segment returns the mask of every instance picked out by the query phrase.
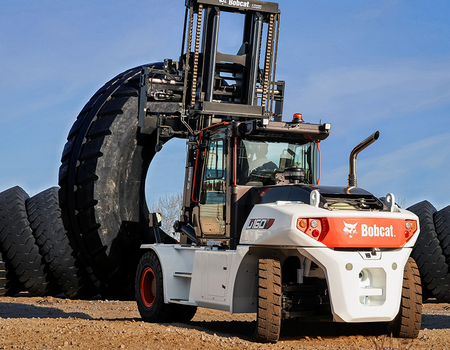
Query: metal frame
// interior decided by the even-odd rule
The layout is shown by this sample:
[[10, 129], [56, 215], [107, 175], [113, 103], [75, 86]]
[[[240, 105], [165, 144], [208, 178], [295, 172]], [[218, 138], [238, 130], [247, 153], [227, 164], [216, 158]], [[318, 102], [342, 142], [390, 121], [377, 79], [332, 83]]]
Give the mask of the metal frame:
[[[276, 3], [262, 1], [214, 0], [186, 0], [185, 22], [179, 63], [165, 60], [164, 64], [153, 67], [144, 66], [141, 73], [139, 96], [139, 125], [141, 134], [158, 133], [158, 137], [167, 140], [172, 137], [186, 138], [199, 133], [201, 129], [224, 121], [261, 119], [281, 121], [284, 90], [284, 82], [275, 80], [280, 12]], [[244, 26], [242, 36], [242, 49], [234, 55], [220, 53], [217, 49], [220, 26], [220, 15], [223, 12], [243, 14]], [[228, 85], [224, 82], [224, 74], [232, 75], [236, 80], [236, 84]], [[261, 47], [263, 27], [267, 28], [266, 48]]]

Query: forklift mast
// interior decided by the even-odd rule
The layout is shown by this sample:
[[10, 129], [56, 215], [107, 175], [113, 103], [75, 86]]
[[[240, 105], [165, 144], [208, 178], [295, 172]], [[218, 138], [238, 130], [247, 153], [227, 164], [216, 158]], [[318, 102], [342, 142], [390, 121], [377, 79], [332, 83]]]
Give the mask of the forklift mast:
[[[276, 82], [275, 78], [280, 15], [277, 3], [259, 1], [207, 0], [187, 0], [181, 60], [183, 66], [184, 86], [183, 107], [185, 114], [192, 117], [204, 116], [208, 119], [218, 116], [221, 120], [232, 118], [254, 119], [259, 118], [281, 121], [284, 86], [284, 82]], [[244, 18], [242, 41], [239, 51], [232, 54], [219, 52], [218, 47], [221, 17], [223, 12], [243, 14]], [[218, 122], [210, 120], [202, 125], [202, 129]]]
[[[156, 153], [160, 150], [164, 142], [174, 137], [185, 138], [196, 137], [202, 129], [222, 122], [236, 120], [258, 120], [267, 125], [270, 120], [281, 122], [285, 81], [275, 81], [280, 18], [278, 4], [264, 1], [214, 0], [186, 0], [185, 22], [179, 62], [174, 62], [170, 59], [142, 67], [139, 96], [139, 126], [140, 134], [156, 137]], [[242, 38], [238, 52], [231, 53], [222, 53], [218, 51], [221, 25], [221, 13], [223, 18], [225, 13], [243, 15]], [[226, 35], [235, 35], [234, 27], [231, 34], [228, 27]]]

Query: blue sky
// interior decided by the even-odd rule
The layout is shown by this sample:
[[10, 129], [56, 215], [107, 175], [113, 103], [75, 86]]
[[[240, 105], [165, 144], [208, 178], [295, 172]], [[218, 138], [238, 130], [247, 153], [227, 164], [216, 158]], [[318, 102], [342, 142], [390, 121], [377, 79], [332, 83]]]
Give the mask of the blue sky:
[[[355, 145], [377, 130], [381, 133], [379, 140], [358, 156], [359, 185], [379, 196], [393, 192], [399, 202], [408, 206], [426, 198], [439, 209], [450, 204], [450, 187], [447, 182], [450, 169], [450, 1], [327, 1], [279, 0], [282, 13], [277, 78], [286, 81], [284, 120], [290, 120], [293, 113], [300, 112], [309, 123], [327, 122], [332, 124], [331, 136], [321, 144], [322, 158], [322, 184], [346, 185], [349, 153]], [[0, 191], [20, 184], [31, 196], [57, 183], [60, 158], [67, 134], [78, 113], [98, 88], [115, 75], [131, 67], [168, 58], [178, 59], [180, 50], [184, 12], [184, 0], [73, 1], [18, 0], [0, 2]], [[151, 198], [181, 191], [184, 177], [185, 149], [182, 141], [170, 141], [150, 167], [147, 194]], [[240, 38], [230, 34], [221, 39], [224, 50], [234, 47]]]

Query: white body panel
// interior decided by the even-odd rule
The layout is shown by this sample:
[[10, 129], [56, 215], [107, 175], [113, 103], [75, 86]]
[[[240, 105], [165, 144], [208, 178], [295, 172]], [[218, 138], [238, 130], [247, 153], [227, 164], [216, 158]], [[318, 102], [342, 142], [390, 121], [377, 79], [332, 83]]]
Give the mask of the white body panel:
[[203, 248], [190, 247], [186, 248], [179, 245], [153, 244], [147, 244], [140, 247], [143, 249], [151, 249], [156, 253], [160, 261], [162, 267], [164, 286], [164, 302], [167, 303], [171, 302], [192, 305], [197, 305], [193, 302], [189, 301], [189, 293], [191, 282], [191, 277], [193, 269], [194, 252]]
[[[296, 228], [297, 217], [395, 219], [419, 220], [413, 213], [403, 210], [397, 210], [393, 212], [347, 211], [330, 211], [302, 203], [278, 202], [279, 203], [256, 205], [252, 210], [241, 234], [240, 244], [236, 250], [219, 250], [215, 247], [203, 247], [157, 244], [143, 245], [142, 248], [154, 250], [161, 261], [164, 285], [164, 302], [169, 303], [179, 303], [223, 310], [233, 313], [256, 312], [258, 263], [259, 253], [270, 249], [271, 255], [280, 259], [281, 265], [288, 256], [297, 256], [304, 267], [301, 271], [304, 278], [313, 276], [326, 279], [333, 317], [336, 322], [366, 322], [391, 321], [397, 314], [400, 306], [404, 267], [419, 233], [418, 228], [416, 234], [402, 248], [368, 251], [354, 249], [347, 251], [329, 248]], [[274, 218], [273, 225], [266, 229], [252, 228], [248, 229], [250, 220], [259, 218]], [[320, 268], [310, 269], [311, 261], [316, 263]]]
[[[340, 252], [325, 248], [299, 248], [299, 252], [323, 268], [326, 276], [329, 289], [330, 302], [334, 320], [338, 322], [366, 322], [391, 321], [398, 313], [401, 299], [404, 267], [412, 249], [403, 249], [387, 252], [379, 252], [376, 257], [369, 259], [364, 259], [364, 253], [352, 252]], [[371, 274], [372, 280], [360, 281], [359, 273], [364, 270]]]
[[256, 312], [256, 296], [258, 257], [248, 254], [249, 246], [239, 246], [236, 250], [220, 251], [210, 247], [200, 247], [162, 244], [150, 244], [141, 246], [145, 249], [151, 249], [156, 253], [161, 263], [164, 283], [164, 302], [199, 306], [229, 311], [233, 313], [243, 313]]

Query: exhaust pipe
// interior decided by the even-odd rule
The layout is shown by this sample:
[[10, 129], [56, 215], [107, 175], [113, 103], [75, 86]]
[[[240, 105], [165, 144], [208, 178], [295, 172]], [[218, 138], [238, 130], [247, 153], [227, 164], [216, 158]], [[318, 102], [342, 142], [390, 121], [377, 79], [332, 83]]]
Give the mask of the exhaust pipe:
[[373, 143], [379, 138], [379, 131], [376, 131], [376, 132], [363, 141], [358, 145], [354, 148], [350, 154], [349, 165], [348, 186], [351, 187], [357, 187], [357, 183], [356, 162], [356, 158], [359, 153]]

